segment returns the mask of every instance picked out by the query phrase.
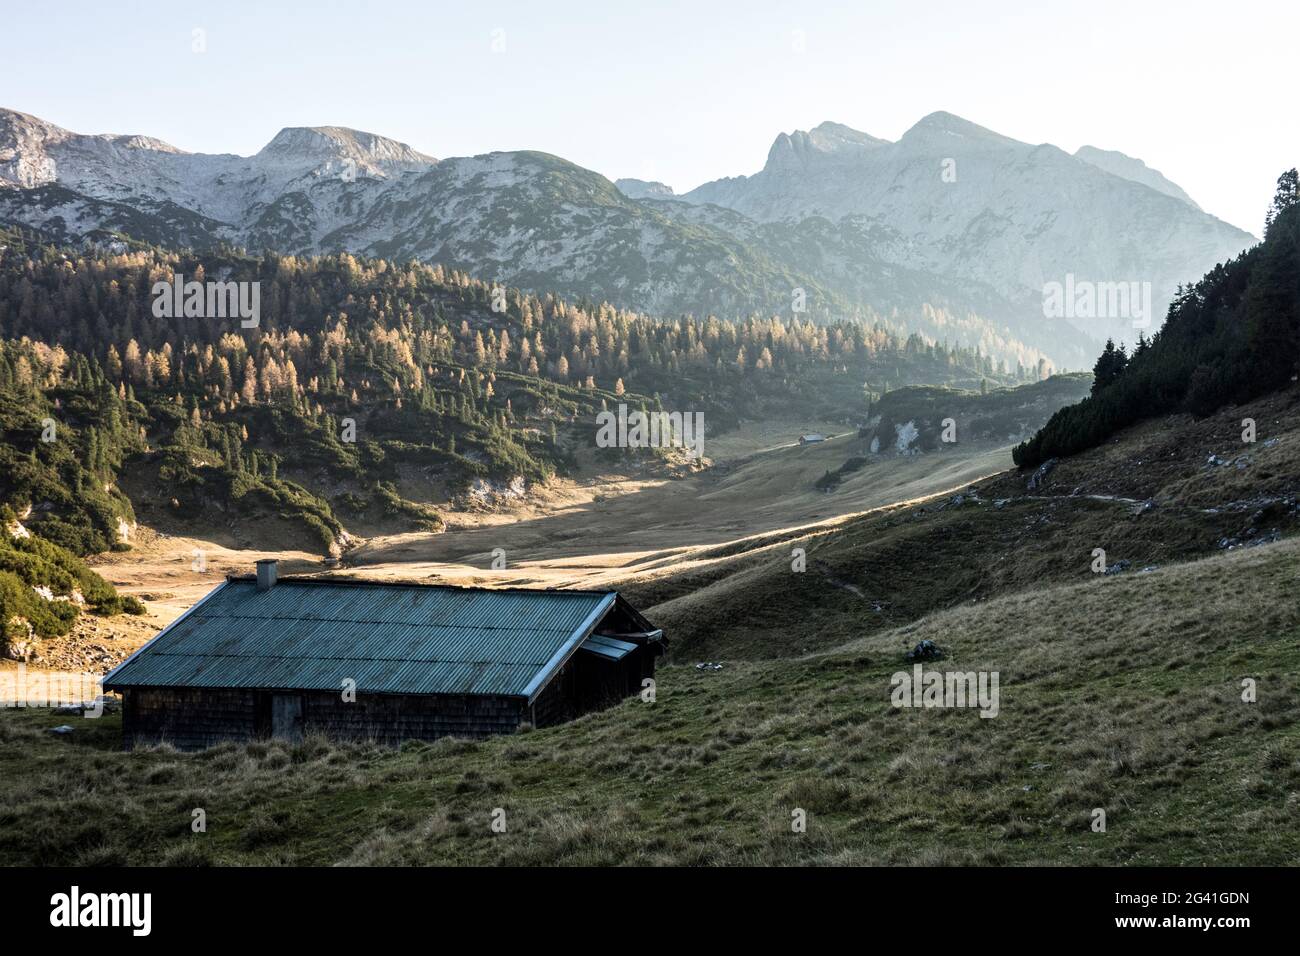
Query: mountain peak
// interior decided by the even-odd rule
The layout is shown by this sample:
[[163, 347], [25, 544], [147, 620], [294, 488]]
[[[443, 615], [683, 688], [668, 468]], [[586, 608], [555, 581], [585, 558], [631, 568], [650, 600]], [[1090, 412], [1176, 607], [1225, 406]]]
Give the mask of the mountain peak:
[[911, 143], [919, 141], [962, 141], [968, 144], [980, 143], [1014, 145], [1017, 141], [948, 112], [944, 111], [935, 111], [922, 118], [907, 131], [899, 141], [901, 143]]
[[846, 149], [870, 149], [889, 144], [887, 140], [877, 138], [843, 124], [831, 121], [824, 121], [809, 132], [809, 138], [820, 150], [828, 152]]
[[406, 144], [367, 132], [336, 126], [290, 127], [282, 129], [259, 153], [259, 157], [311, 160], [321, 162], [343, 159], [352, 159], [365, 165], [410, 167], [432, 165], [438, 160], [417, 151]]
[[183, 151], [157, 138], [134, 134], [103, 134], [81, 135], [30, 114], [6, 108], [0, 108], [0, 151], [17, 148], [21, 144], [27, 148], [44, 143], [54, 144], [77, 140], [87, 143], [99, 142], [125, 149], [137, 149], [179, 154]]
[[160, 139], [136, 134], [122, 135], [107, 134], [103, 138], [115, 146], [126, 149], [148, 150], [183, 155], [184, 151]]
[[852, 159], [868, 151], [888, 144], [888, 142], [839, 123], [824, 121], [810, 131], [797, 130], [791, 133], [780, 133], [771, 146], [765, 168], [802, 168], [811, 161], [826, 157]]
[[65, 136], [71, 135], [67, 130], [33, 115], [0, 106], [0, 132], [11, 131], [20, 129], [31, 130], [39, 130], [49, 133], [61, 134]]
[[60, 142], [71, 138], [75, 135], [63, 128], [33, 115], [10, 109], [0, 107], [0, 161], [7, 157], [12, 158], [19, 152], [36, 148], [47, 142]]
[[55, 164], [47, 155], [48, 146], [72, 139], [75, 134], [32, 115], [0, 107], [0, 181], [28, 188], [51, 182], [55, 179]]

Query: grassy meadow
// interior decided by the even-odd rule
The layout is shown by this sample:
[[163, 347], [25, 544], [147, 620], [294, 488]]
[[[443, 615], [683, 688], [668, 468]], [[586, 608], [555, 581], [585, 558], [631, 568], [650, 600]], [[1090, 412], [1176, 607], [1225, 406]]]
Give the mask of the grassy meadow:
[[[823, 652], [789, 659], [733, 662], [711, 673], [682, 664], [661, 669], [654, 703], [635, 699], [568, 725], [479, 742], [448, 740], [391, 750], [363, 745], [256, 743], [182, 755], [166, 747], [122, 753], [117, 715], [91, 721], [32, 710], [0, 713], [0, 864], [1032, 864], [1285, 864], [1300, 854], [1300, 608], [1294, 600], [1300, 540], [1289, 540], [1136, 575], [1102, 577], [961, 606]], [[983, 720], [975, 710], [899, 709], [889, 704], [890, 676], [903, 667], [902, 650], [928, 637], [949, 650], [940, 668], [1000, 672], [1000, 714]], [[1107, 811], [1106, 833], [1091, 830], [1094, 808]], [[1257, 680], [1257, 701], [1242, 701], [1244, 678]], [[206, 833], [190, 830], [195, 808], [206, 811]], [[791, 831], [795, 809], [807, 811], [807, 832]], [[46, 729], [70, 720], [75, 733], [61, 738]], [[495, 809], [504, 809], [505, 833], [492, 831]]]

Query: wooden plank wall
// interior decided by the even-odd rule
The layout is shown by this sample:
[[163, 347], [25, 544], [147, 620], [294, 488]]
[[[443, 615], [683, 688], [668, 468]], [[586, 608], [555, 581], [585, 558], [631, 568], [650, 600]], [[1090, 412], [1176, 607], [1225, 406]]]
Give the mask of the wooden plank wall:
[[[654, 675], [655, 657], [653, 649], [642, 646], [619, 662], [604, 662], [576, 654], [547, 685], [531, 707], [518, 698], [478, 695], [360, 695], [352, 702], [345, 702], [340, 692], [299, 691], [303, 704], [303, 729], [306, 734], [319, 733], [333, 739], [370, 740], [393, 746], [407, 740], [431, 740], [446, 736], [480, 738], [516, 731], [520, 724], [531, 720], [539, 727], [551, 726], [640, 692], [640, 678]], [[271, 692], [230, 688], [126, 688], [124, 694], [123, 742], [126, 747], [166, 741], [181, 750], [198, 750], [225, 742], [244, 742], [268, 733]]]
[[[393, 746], [409, 739], [430, 740], [445, 736], [479, 738], [515, 731], [527, 717], [525, 703], [517, 698], [469, 695], [359, 695], [354, 702], [344, 702], [340, 692], [302, 692], [304, 733], [320, 733], [333, 739], [370, 740]], [[261, 691], [217, 688], [127, 688], [124, 695], [124, 745], [128, 747], [164, 741], [184, 750], [202, 749], [228, 741], [243, 742], [258, 737], [258, 696]]]

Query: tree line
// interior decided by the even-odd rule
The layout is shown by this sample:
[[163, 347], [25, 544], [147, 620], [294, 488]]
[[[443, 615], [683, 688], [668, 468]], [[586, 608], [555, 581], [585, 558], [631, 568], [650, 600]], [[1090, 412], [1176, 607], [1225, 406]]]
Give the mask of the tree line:
[[1013, 449], [1014, 461], [1021, 467], [1034, 467], [1053, 457], [1071, 455], [1102, 444], [1119, 430], [1147, 418], [1179, 411], [1204, 416], [1228, 405], [1247, 401], [1289, 385], [1300, 368], [1300, 175], [1292, 168], [1281, 176], [1267, 215], [1264, 241], [1232, 260], [1218, 265], [1197, 282], [1179, 288], [1164, 325], [1149, 341], [1141, 335], [1131, 350], [1109, 341], [1095, 365], [1092, 393], [1081, 402], [1058, 411], [1033, 438]]

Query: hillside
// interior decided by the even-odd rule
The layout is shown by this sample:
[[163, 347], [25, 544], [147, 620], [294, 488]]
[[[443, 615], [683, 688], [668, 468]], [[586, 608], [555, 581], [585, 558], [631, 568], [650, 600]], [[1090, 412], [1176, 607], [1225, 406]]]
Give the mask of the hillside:
[[42, 662], [42, 640], [63, 637], [73, 630], [84, 615], [107, 617], [123, 613], [142, 615], [145, 608], [136, 597], [119, 595], [115, 588], [74, 554], [29, 532], [16, 514], [7, 506], [0, 506], [0, 660]]
[[883, 451], [899, 445], [899, 429], [910, 424], [915, 435], [902, 451], [932, 451], [944, 444], [944, 421], [951, 418], [953, 425], [950, 441], [1011, 443], [1028, 432], [1032, 433], [1056, 410], [1087, 394], [1093, 377], [1082, 373], [1053, 376], [1041, 382], [1018, 388], [989, 388], [986, 381], [979, 391], [940, 386], [909, 386], [875, 396], [870, 407], [869, 423], [861, 430], [863, 438]]
[[[1110, 575], [1145, 578], [1168, 564], [1276, 540], [1300, 530], [1300, 390], [1293, 389], [1198, 420], [1189, 415], [1167, 417], [1132, 428], [1104, 447], [1061, 462], [1043, 476], [1007, 471], [925, 501], [884, 508], [826, 527], [793, 528], [780, 535], [757, 536], [699, 556], [690, 573], [631, 582], [626, 589], [653, 620], [673, 632], [672, 655], [680, 660], [790, 656], [835, 646], [860, 634], [886, 631], [942, 609], [1093, 579], [1094, 548], [1102, 548]], [[1240, 420], [1249, 415], [1260, 424], [1256, 443], [1242, 443]], [[791, 552], [796, 546], [806, 550], [806, 572], [791, 571]]]
[[[1300, 773], [1297, 739], [1300, 612], [1290, 596], [1300, 563], [1295, 539], [1139, 574], [1089, 576], [959, 607], [796, 659], [728, 662], [714, 673], [683, 665], [660, 669], [655, 703], [635, 699], [567, 725], [478, 743], [451, 739], [392, 750], [355, 745], [256, 743], [185, 755], [164, 747], [123, 755], [117, 714], [83, 724], [66, 740], [44, 731], [64, 719], [42, 711], [0, 712], [0, 863], [13, 864], [844, 864], [1283, 865], [1300, 851], [1293, 815]], [[945, 667], [1000, 672], [1000, 711], [994, 720], [969, 710], [902, 710], [890, 706], [891, 674], [904, 668], [902, 650], [928, 638], [949, 650]], [[190, 833], [191, 807], [206, 808], [208, 833]], [[1258, 703], [1243, 703], [1241, 681], [1258, 681]], [[791, 833], [793, 810], [807, 811], [807, 833]], [[1105, 834], [1090, 829], [1096, 807], [1108, 813]], [[506, 834], [489, 828], [497, 807], [506, 810]]]
[[[694, 551], [691, 570], [639, 573], [624, 590], [672, 639], [672, 661], [658, 670], [655, 703], [637, 699], [558, 727], [479, 742], [450, 739], [391, 750], [354, 744], [263, 742], [180, 755], [166, 746], [122, 754], [119, 714], [78, 725], [66, 740], [45, 731], [68, 718], [41, 711], [0, 713], [0, 862], [11, 864], [612, 864], [848, 864], [1281, 865], [1300, 851], [1292, 810], [1299, 782], [1300, 612], [1290, 594], [1300, 566], [1296, 482], [1300, 472], [1300, 385], [1205, 418], [1175, 415], [1129, 428], [1104, 447], [1062, 461], [1039, 476], [1006, 471], [950, 491], [819, 524], [736, 539]], [[983, 720], [975, 710], [894, 708], [890, 703], [892, 675], [909, 669], [903, 653], [925, 639], [945, 649], [943, 669], [999, 673], [998, 716]], [[779, 450], [772, 461], [841, 454], [836, 441]], [[1243, 447], [1238, 421], [1247, 414], [1261, 423], [1258, 443]], [[896, 470], [942, 459], [930, 453], [882, 460]], [[208, 833], [190, 833], [190, 807], [207, 812]], [[1094, 573], [1092, 547], [1105, 547], [1109, 574]], [[489, 825], [498, 806], [507, 813], [507, 833], [494, 835]], [[793, 546], [807, 548], [807, 571], [790, 570]], [[751, 501], [760, 476], [735, 472]], [[807, 833], [790, 832], [795, 809], [807, 811]], [[1107, 811], [1106, 833], [1090, 829], [1097, 808]], [[1255, 681], [1256, 700], [1242, 699], [1245, 679]], [[855, 473], [842, 493], [863, 494]], [[702, 660], [722, 661], [722, 670], [697, 670]], [[52, 805], [49, 794], [81, 794]], [[800, 465], [810, 483], [818, 464]]]
[[[0, 237], [0, 458], [10, 463], [0, 483], [0, 498], [20, 511], [33, 507], [36, 530], [83, 555], [128, 542], [137, 518], [178, 535], [214, 534], [226, 543], [279, 544], [338, 556], [357, 531], [438, 530], [451, 503], [474, 490], [534, 486], [574, 471], [583, 451], [594, 449], [597, 412], [620, 404], [639, 409], [700, 412], [710, 436], [771, 413], [855, 422], [866, 408], [862, 382], [1009, 382], [1035, 375], [1023, 367], [1011, 376], [979, 349], [952, 348], [858, 323], [821, 325], [779, 319], [663, 319], [491, 285], [441, 267], [339, 256], [304, 259], [226, 251], [184, 255], [119, 239], [79, 249], [48, 246], [13, 230]], [[262, 307], [256, 326], [244, 329], [238, 318], [159, 317], [152, 288], [179, 275], [189, 280], [257, 283]], [[652, 449], [604, 455], [605, 468], [652, 462], [668, 469], [672, 455]]]

